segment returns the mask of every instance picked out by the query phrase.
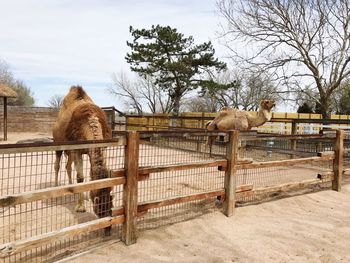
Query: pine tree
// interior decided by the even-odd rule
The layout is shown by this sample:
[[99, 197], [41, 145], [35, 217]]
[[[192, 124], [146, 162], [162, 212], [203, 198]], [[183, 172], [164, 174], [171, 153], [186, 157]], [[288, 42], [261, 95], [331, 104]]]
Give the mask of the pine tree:
[[186, 37], [175, 29], [168, 26], [153, 25], [150, 29], [135, 29], [130, 26], [130, 32], [134, 39], [132, 42], [126, 42], [131, 49], [131, 53], [127, 53], [126, 60], [130, 65], [132, 71], [136, 72], [142, 76], [152, 76], [155, 80], [155, 84], [160, 86], [163, 90], [167, 92], [171, 100], [173, 113], [178, 114], [180, 107], [180, 99], [189, 91], [201, 87], [216, 84], [211, 80], [203, 79], [203, 75], [213, 70], [219, 71], [226, 68], [226, 64], [214, 57], [215, 51], [210, 41], [202, 44], [196, 45], [192, 36]]

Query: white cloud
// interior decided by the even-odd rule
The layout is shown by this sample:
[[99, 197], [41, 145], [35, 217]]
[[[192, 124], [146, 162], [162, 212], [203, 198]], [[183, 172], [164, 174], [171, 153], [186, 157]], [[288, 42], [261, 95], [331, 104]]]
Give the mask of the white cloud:
[[[38, 105], [44, 106], [53, 94], [65, 94], [70, 85], [80, 83], [84, 85], [98, 104], [105, 106], [113, 104], [120, 107], [104, 90], [111, 82], [111, 76], [113, 72], [129, 68], [124, 58], [128, 49], [125, 42], [131, 39], [129, 32], [130, 24], [136, 28], [149, 28], [152, 24], [169, 25], [176, 28], [186, 35], [193, 35], [196, 43], [215, 39], [215, 34], [219, 18], [215, 14], [215, 0], [207, 1], [187, 1], [183, 0], [161, 1], [137, 1], [77, 0], [73, 1], [61, 0], [40, 1], [36, 0], [0, 0], [0, 57], [9, 63], [15, 76], [21, 79], [30, 86], [34, 92]], [[215, 48], [221, 56], [220, 46], [214, 41]]]

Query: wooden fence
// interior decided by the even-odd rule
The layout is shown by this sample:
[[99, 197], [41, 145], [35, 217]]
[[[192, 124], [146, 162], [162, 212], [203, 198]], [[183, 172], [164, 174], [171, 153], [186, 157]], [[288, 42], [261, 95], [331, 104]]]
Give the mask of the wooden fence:
[[[256, 129], [262, 132], [285, 134], [306, 134], [319, 133], [324, 128], [334, 128], [346, 129], [350, 128], [350, 115], [338, 115], [332, 114], [330, 119], [324, 120], [320, 114], [290, 113], [283, 113], [273, 112], [271, 121]], [[150, 130], [187, 129], [196, 129], [201, 130], [205, 129], [205, 124], [216, 116], [216, 113], [196, 112], [184, 112], [177, 116], [170, 114], [129, 115], [126, 116], [126, 130], [137, 130], [141, 131]], [[257, 114], [256, 112], [250, 112], [253, 116]]]
[[[223, 212], [227, 217], [234, 214], [237, 197], [246, 197], [258, 194], [278, 192], [303, 188], [332, 181], [332, 190], [341, 191], [342, 176], [344, 171], [343, 163], [344, 145], [344, 131], [337, 129], [335, 138], [328, 138], [334, 145], [334, 151], [318, 153], [318, 156], [261, 162], [239, 157], [241, 141], [269, 139], [268, 137], [241, 139], [238, 131], [229, 132], [226, 147], [226, 152], [221, 158], [209, 159], [193, 162], [152, 166], [140, 165], [140, 146], [150, 144], [149, 137], [134, 131], [118, 134], [118, 138], [110, 141], [91, 142], [75, 144], [7, 145], [0, 146], [0, 158], [4, 159], [24, 153], [51, 152], [59, 150], [71, 150], [102, 147], [122, 147], [124, 154], [123, 168], [112, 169], [109, 178], [99, 180], [28, 191], [19, 191], [14, 194], [7, 194], [0, 197], [0, 208], [8, 209], [25, 204], [57, 198], [109, 187], [123, 186], [122, 195], [122, 206], [113, 208], [111, 216], [91, 220], [87, 222], [72, 225], [37, 235], [11, 240], [0, 245], [0, 256], [11, 262], [19, 258], [15, 255], [23, 252], [26, 256], [30, 250], [64, 239], [105, 228], [114, 225], [122, 225], [122, 231], [121, 238], [127, 246], [137, 242], [137, 218], [143, 216], [150, 210], [166, 206], [217, 197], [223, 204]], [[149, 201], [139, 201], [138, 182], [149, 180], [151, 174], [194, 169], [216, 167], [219, 171], [225, 171], [223, 188], [188, 195], [178, 196]], [[318, 178], [272, 186], [256, 188], [248, 184], [237, 184], [237, 171], [242, 170], [283, 167], [291, 167], [297, 165], [325, 162], [332, 161], [334, 166], [331, 171]], [[176, 134], [177, 137], [195, 136], [198, 132]], [[302, 136], [288, 137], [288, 140], [301, 140]], [[166, 136], [166, 132], [156, 134], [157, 138]], [[4, 222], [0, 220], [3, 228], [7, 228]], [[11, 212], [7, 217], [11, 220]], [[3, 165], [1, 169], [7, 169]]]

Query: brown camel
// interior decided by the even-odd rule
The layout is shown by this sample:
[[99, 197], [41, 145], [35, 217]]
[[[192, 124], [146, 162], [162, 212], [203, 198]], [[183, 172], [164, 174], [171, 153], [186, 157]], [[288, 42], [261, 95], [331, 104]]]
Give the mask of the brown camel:
[[[58, 117], [53, 129], [53, 137], [55, 142], [78, 141], [98, 140], [105, 139], [111, 139], [111, 130], [108, 124], [104, 111], [97, 106], [80, 86], [73, 86], [65, 97], [59, 112]], [[71, 173], [72, 171], [71, 165], [73, 162], [77, 173], [77, 183], [84, 182], [83, 167], [83, 163], [82, 154], [88, 154], [90, 162], [90, 172], [91, 180], [103, 179], [109, 177], [109, 172], [106, 166], [104, 154], [104, 150], [100, 148], [91, 148], [88, 149], [64, 151], [68, 158], [66, 168], [69, 179], [69, 183], [72, 183]], [[112, 204], [111, 187], [102, 189], [90, 191], [90, 197], [93, 202], [93, 210], [99, 218], [111, 215]], [[58, 175], [62, 151], [57, 151], [55, 163], [55, 184], [58, 185]], [[86, 210], [84, 206], [83, 195], [81, 194], [76, 207], [76, 212], [85, 212]]]
[[[253, 116], [247, 112], [241, 110], [224, 107], [213, 120], [208, 122], [206, 125], [207, 131], [223, 131], [225, 132], [229, 130], [238, 130], [242, 131], [249, 130], [253, 127], [257, 127], [262, 125], [271, 119], [271, 109], [275, 106], [275, 102], [272, 100], [261, 100], [260, 107], [257, 116]], [[207, 143], [211, 146], [215, 140], [217, 136], [210, 136]]]

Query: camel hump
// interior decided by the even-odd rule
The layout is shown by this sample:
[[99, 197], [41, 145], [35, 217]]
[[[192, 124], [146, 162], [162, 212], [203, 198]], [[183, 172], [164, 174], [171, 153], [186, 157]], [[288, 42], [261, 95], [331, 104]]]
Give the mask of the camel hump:
[[70, 93], [72, 93], [74, 97], [74, 100], [83, 100], [87, 98], [89, 98], [89, 97], [85, 91], [81, 86], [77, 85], [78, 86], [72, 86], [70, 89]]
[[68, 125], [71, 128], [66, 130], [66, 137], [70, 140], [82, 140], [82, 138], [85, 138], [82, 127], [90, 122], [91, 119], [97, 119], [101, 125], [103, 138], [110, 139], [112, 136], [111, 128], [109, 127], [105, 113], [102, 109], [93, 103], [88, 102], [80, 105], [75, 108], [72, 114], [72, 116]]

